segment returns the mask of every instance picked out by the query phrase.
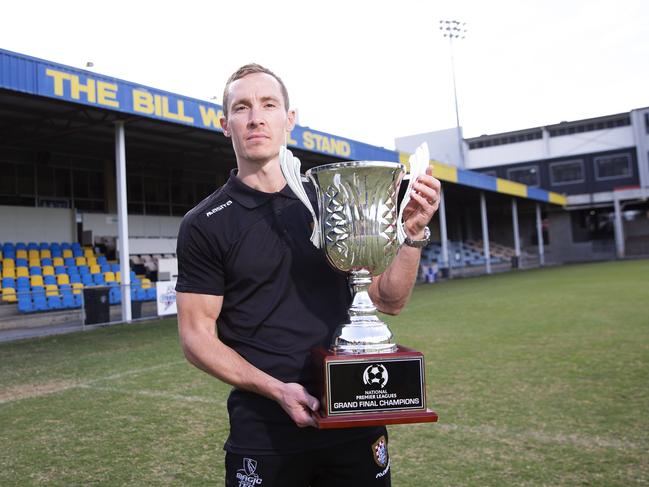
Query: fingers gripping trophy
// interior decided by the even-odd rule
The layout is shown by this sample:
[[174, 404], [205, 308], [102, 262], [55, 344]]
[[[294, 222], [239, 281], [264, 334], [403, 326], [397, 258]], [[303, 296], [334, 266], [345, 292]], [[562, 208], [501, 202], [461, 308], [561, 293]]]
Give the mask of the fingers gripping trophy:
[[[321, 385], [321, 409], [315, 418], [319, 428], [343, 428], [384, 424], [426, 422], [436, 422], [437, 414], [427, 409], [423, 353], [395, 344], [389, 326], [380, 319], [368, 292], [373, 277], [382, 273], [390, 264], [407, 237], [403, 228], [402, 213], [409, 200], [410, 186], [399, 209], [397, 203], [398, 192], [405, 170], [403, 164], [380, 161], [357, 161], [328, 164], [308, 170], [305, 175], [315, 187], [318, 203], [317, 215], [303, 187], [299, 161], [283, 146], [280, 152], [280, 166], [289, 186], [310, 212], [314, 220], [311, 243], [324, 251], [328, 261], [333, 267], [348, 274], [353, 296], [348, 323], [341, 323], [335, 333], [329, 349], [319, 348], [312, 351]], [[411, 176], [410, 185], [424, 172], [429, 163], [428, 146], [422, 145], [410, 159]]]

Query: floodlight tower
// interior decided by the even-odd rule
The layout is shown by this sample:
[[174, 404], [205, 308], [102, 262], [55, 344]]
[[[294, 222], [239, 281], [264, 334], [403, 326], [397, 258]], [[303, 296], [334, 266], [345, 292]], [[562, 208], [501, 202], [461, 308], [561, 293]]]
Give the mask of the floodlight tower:
[[453, 40], [465, 39], [467, 30], [466, 23], [455, 20], [440, 20], [439, 23], [443, 36], [449, 39], [451, 66], [453, 84], [457, 133], [458, 145], [461, 167], [465, 168], [465, 161], [462, 136], [460, 124], [456, 81], [454, 64], [453, 45]]

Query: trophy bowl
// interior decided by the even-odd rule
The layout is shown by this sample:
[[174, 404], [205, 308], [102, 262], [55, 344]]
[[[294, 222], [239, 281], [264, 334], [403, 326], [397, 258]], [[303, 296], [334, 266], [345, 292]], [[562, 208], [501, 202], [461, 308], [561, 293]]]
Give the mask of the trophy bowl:
[[353, 293], [352, 304], [348, 312], [350, 321], [340, 325], [334, 334], [331, 346], [332, 351], [343, 354], [359, 354], [393, 352], [397, 349], [388, 326], [379, 317], [367, 291], [374, 277], [382, 273], [390, 264], [396, 255], [399, 245], [397, 234], [398, 213], [397, 202], [398, 190], [405, 171], [403, 164], [381, 161], [355, 161], [322, 165], [306, 171], [306, 175], [316, 188], [319, 213], [318, 219], [320, 244], [329, 262], [334, 268], [350, 274], [350, 283]]

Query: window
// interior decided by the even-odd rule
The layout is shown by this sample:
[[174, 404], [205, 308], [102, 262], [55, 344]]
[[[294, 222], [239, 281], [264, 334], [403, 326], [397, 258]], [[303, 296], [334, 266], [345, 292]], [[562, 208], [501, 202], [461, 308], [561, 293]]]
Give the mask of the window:
[[524, 167], [512, 168], [507, 170], [507, 178], [513, 181], [530, 186], [539, 186], [539, 181], [538, 170], [537, 166], [528, 166]]
[[496, 170], [488, 170], [486, 171], [482, 171], [482, 174], [493, 177], [497, 177], [497, 173]]
[[602, 180], [617, 179], [626, 178], [632, 176], [631, 159], [629, 154], [615, 154], [613, 155], [597, 157], [594, 159], [596, 180]]
[[579, 183], [584, 182], [584, 166], [582, 160], [577, 160], [573, 161], [565, 161], [550, 163], [550, 179], [552, 185], [559, 185]]

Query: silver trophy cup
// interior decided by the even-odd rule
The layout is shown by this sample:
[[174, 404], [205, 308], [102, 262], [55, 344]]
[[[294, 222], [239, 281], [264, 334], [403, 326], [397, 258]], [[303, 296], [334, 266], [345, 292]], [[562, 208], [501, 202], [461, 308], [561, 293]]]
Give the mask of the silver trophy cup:
[[320, 247], [324, 250], [328, 260], [334, 268], [350, 274], [350, 284], [353, 291], [353, 301], [349, 311], [349, 323], [341, 324], [334, 334], [331, 348], [334, 352], [354, 354], [394, 352], [397, 348], [390, 329], [377, 315], [376, 308], [367, 292], [373, 277], [381, 274], [390, 264], [398, 251], [399, 243], [397, 227], [398, 221], [397, 197], [400, 184], [405, 171], [403, 165], [398, 163], [370, 161], [357, 161], [323, 165], [307, 171], [306, 175], [315, 186], [318, 198], [319, 216], [317, 220]]

